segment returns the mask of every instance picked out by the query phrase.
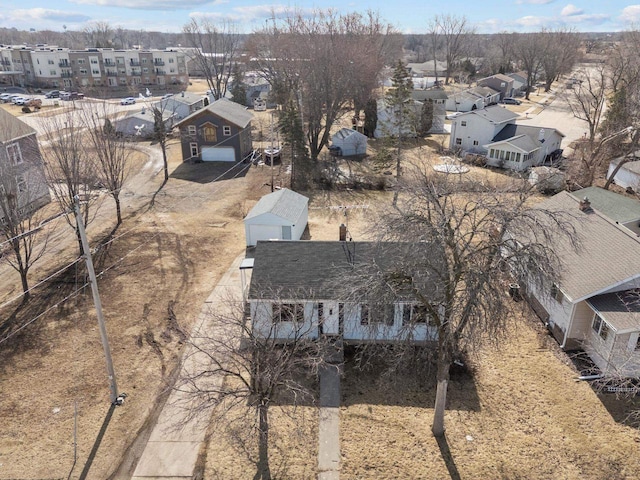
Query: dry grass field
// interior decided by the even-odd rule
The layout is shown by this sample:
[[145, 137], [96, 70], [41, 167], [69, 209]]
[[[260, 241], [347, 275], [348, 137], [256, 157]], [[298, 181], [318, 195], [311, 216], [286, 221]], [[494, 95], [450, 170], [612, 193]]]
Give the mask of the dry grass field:
[[[6, 305], [0, 312], [2, 321], [20, 325], [37, 319], [18, 334], [0, 344], [0, 479], [80, 478], [84, 470], [88, 479], [127, 478], [143, 445], [134, 441], [150, 427], [175, 373], [185, 337], [213, 286], [244, 248], [243, 216], [262, 195], [269, 192], [270, 169], [256, 166], [236, 178], [216, 179], [223, 170], [212, 164], [182, 164], [176, 142], [170, 146], [170, 179], [151, 208], [148, 203], [162, 181], [157, 165], [142, 156], [136, 160], [136, 172], [124, 194], [124, 222], [111, 245], [95, 254], [102, 298], [120, 392], [130, 396], [109, 418], [109, 389], [90, 291], [85, 287], [65, 301], [85, 280], [80, 267], [40, 286], [27, 306]], [[357, 373], [348, 363], [343, 382], [341, 422], [342, 479], [631, 479], [640, 477], [640, 432], [620, 422], [629, 408], [610, 396], [599, 398], [586, 383], [577, 383], [570, 362], [526, 307], [513, 321], [508, 341], [499, 350], [485, 349], [472, 358], [472, 374], [452, 377], [447, 417], [447, 443], [438, 445], [429, 432], [434, 394], [432, 381], [403, 374], [382, 377], [376, 372]], [[272, 409], [273, 472], [281, 479], [316, 479], [317, 449], [317, 409], [313, 406], [288, 406]], [[312, 240], [337, 240], [339, 223], [347, 223], [353, 240], [366, 240], [378, 206], [391, 202], [391, 191], [302, 191], [311, 198], [309, 232]], [[253, 478], [252, 445], [243, 448], [232, 431], [213, 424], [206, 452], [205, 479]], [[74, 257], [76, 245], [69, 228], [61, 224], [55, 247], [30, 275], [33, 285]], [[424, 169], [441, 160], [434, 150], [441, 141], [433, 138], [408, 151], [406, 157]], [[109, 199], [105, 199], [97, 218], [88, 228], [94, 244], [113, 228]], [[0, 263], [0, 305], [19, 291], [18, 275]], [[468, 175], [483, 182], [512, 180], [496, 171], [472, 167]], [[353, 171], [370, 172], [367, 160], [352, 162]], [[285, 169], [277, 169], [277, 182], [286, 185]], [[74, 423], [77, 427], [77, 450], [74, 456]], [[345, 211], [342, 206], [360, 206]]]

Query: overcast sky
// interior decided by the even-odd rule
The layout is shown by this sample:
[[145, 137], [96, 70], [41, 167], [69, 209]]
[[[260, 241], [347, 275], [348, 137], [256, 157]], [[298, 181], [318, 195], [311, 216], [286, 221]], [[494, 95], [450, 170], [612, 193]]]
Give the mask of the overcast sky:
[[92, 21], [106, 21], [113, 27], [151, 31], [178, 32], [192, 17], [207, 16], [213, 19], [226, 19], [237, 23], [241, 31], [248, 33], [263, 26], [273, 13], [277, 16], [289, 9], [333, 8], [340, 12], [363, 11], [369, 9], [379, 12], [381, 17], [406, 33], [425, 33], [429, 19], [438, 14], [465, 15], [480, 33], [492, 33], [502, 31], [534, 31], [544, 27], [568, 26], [578, 31], [620, 31], [640, 24], [640, 0], [636, 4], [623, 0], [576, 0], [571, 3], [559, 0], [423, 0], [315, 1], [301, 0], [291, 3], [265, 3], [258, 0], [21, 0], [0, 0], [0, 26], [26, 29], [63, 31], [65, 26], [70, 30], [79, 30]]

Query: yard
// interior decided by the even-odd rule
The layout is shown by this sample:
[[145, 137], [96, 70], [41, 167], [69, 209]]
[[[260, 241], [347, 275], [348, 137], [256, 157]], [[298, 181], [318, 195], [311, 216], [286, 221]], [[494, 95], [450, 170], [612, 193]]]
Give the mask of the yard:
[[[260, 196], [269, 192], [270, 168], [254, 167], [236, 178], [214, 181], [220, 172], [208, 164], [182, 165], [176, 143], [170, 144], [170, 179], [150, 209], [149, 201], [163, 179], [156, 162], [140, 157], [138, 171], [124, 195], [124, 222], [110, 246], [96, 255], [101, 291], [119, 390], [128, 394], [126, 402], [109, 417], [108, 383], [90, 291], [86, 287], [66, 301], [61, 301], [84, 284], [84, 276], [74, 269], [37, 289], [28, 306], [17, 309], [15, 304], [4, 307], [1, 318], [23, 324], [48, 307], [48, 312], [0, 346], [0, 418], [0, 478], [77, 478], [87, 469], [87, 478], [127, 478], [144, 444], [136, 439], [149, 428], [174, 376], [185, 333], [190, 329], [205, 299], [236, 256], [244, 249], [243, 217]], [[639, 432], [620, 423], [626, 407], [608, 396], [605, 401], [613, 416], [587, 384], [576, 382], [569, 361], [527, 309], [513, 323], [509, 341], [498, 350], [486, 349], [472, 359], [474, 375], [455, 377], [451, 384], [447, 422], [447, 444], [438, 445], [430, 433], [434, 389], [430, 382], [399, 374], [392, 382], [371, 372], [360, 374], [347, 367], [344, 379], [341, 414], [342, 479], [387, 478], [563, 478], [567, 479], [634, 478], [640, 477]], [[315, 191], [303, 193], [310, 197], [309, 228], [313, 240], [336, 240], [340, 223], [347, 223], [353, 240], [367, 240], [367, 228], [379, 204], [392, 201], [390, 191]], [[316, 478], [317, 412], [313, 406], [274, 408], [274, 450], [280, 478]], [[252, 464], [230, 432], [212, 427], [207, 453], [206, 478], [253, 478]], [[32, 284], [53, 272], [74, 255], [75, 242], [68, 228], [59, 234], [61, 245], [31, 273]], [[407, 157], [427, 169], [442, 160], [432, 151], [437, 142], [428, 141], [407, 151]], [[4, 264], [0, 266], [0, 303], [17, 294], [17, 275]], [[105, 200], [98, 220], [88, 227], [94, 243], [111, 229], [110, 202]], [[472, 167], [468, 174], [479, 180], [511, 180], [500, 172]], [[355, 167], [369, 171], [367, 160], [353, 163]]]

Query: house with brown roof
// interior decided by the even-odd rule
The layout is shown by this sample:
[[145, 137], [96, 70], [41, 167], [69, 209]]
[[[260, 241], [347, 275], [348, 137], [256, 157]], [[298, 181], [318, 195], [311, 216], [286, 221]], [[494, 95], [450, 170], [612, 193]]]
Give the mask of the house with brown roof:
[[14, 222], [22, 219], [15, 217], [16, 213], [20, 216], [34, 211], [50, 202], [50, 196], [44, 173], [43, 161], [34, 129], [4, 109], [0, 109], [0, 229], [6, 218], [13, 218]]
[[574, 245], [567, 236], [548, 246], [556, 252], [561, 262], [560, 276], [549, 282], [546, 288], [528, 286], [527, 298], [565, 351], [584, 349], [603, 374], [626, 377], [640, 377], [640, 202], [597, 187], [592, 187], [571, 193], [564, 191], [541, 203], [540, 208], [563, 213], [565, 219], [575, 231], [578, 244]]

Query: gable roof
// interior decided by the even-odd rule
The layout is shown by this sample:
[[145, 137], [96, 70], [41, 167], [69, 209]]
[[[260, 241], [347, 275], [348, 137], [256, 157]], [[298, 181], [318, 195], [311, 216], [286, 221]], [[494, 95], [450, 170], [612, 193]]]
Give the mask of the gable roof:
[[[154, 109], [146, 108], [144, 109], [113, 121], [117, 124], [134, 119], [146, 122], [154, 123], [155, 121], [153, 110]], [[163, 110], [161, 111], [164, 122], [170, 119], [175, 115], [173, 112]]]
[[626, 282], [640, 277], [640, 239], [625, 228], [616, 224], [596, 209], [585, 212], [580, 211], [578, 198], [568, 192], [564, 191], [538, 204], [538, 208], [547, 209], [554, 212], [566, 212], [565, 219], [575, 230], [579, 244], [577, 249], [573, 247], [570, 239], [564, 236], [553, 243], [553, 249], [562, 262], [562, 270], [561, 279], [557, 282], [565, 295], [574, 303], [596, 295], [601, 294]]
[[587, 301], [591, 307], [603, 316], [611, 327], [615, 330], [617, 334], [627, 333], [640, 330], [640, 290], [635, 289], [600, 295], [593, 297]]
[[586, 197], [590, 200], [591, 206], [615, 222], [624, 223], [640, 219], [640, 202], [631, 198], [626, 197], [602, 188], [593, 186], [594, 187], [588, 187], [571, 193], [576, 199], [581, 200]]
[[246, 107], [243, 106], [225, 98], [220, 98], [206, 107], [198, 110], [192, 113], [176, 124], [179, 128], [182, 124], [189, 123], [196, 117], [207, 113], [211, 113], [241, 128], [246, 128], [253, 118], [254, 116], [252, 112], [248, 111]]
[[540, 135], [546, 142], [554, 132], [558, 133], [562, 138], [566, 136], [555, 128], [547, 127], [542, 127], [529, 125], [509, 124], [504, 127], [491, 141], [495, 142], [508, 139], [515, 136], [522, 135], [527, 135], [540, 144]]
[[357, 130], [350, 129], [345, 127], [341, 129], [333, 135], [332, 136], [332, 140], [335, 141], [336, 139], [341, 140], [345, 140], [350, 137], [353, 137], [355, 134], [355, 137], [364, 137], [364, 141], [365, 140], [369, 139], [361, 133], [356, 131]]
[[[391, 294], [395, 298], [412, 298], [409, 292], [389, 292], [387, 283], [380, 277], [378, 273], [393, 271], [402, 259], [415, 258], [416, 248], [414, 244], [404, 243], [349, 242], [337, 241], [258, 241], [254, 256], [254, 264], [248, 298], [256, 299], [293, 300], [297, 299], [320, 300], [345, 300], [362, 296], [381, 301]], [[422, 287], [429, 288], [435, 301], [437, 297], [435, 285], [432, 279], [424, 269], [418, 271], [417, 266], [412, 277]], [[424, 244], [419, 248], [427, 248]]]
[[289, 189], [283, 188], [262, 197], [254, 207], [249, 212], [245, 218], [247, 220], [266, 213], [270, 213], [279, 217], [293, 222], [298, 220], [309, 202], [308, 198]]
[[523, 134], [488, 144], [486, 147], [492, 146], [501, 143], [507, 143], [523, 151], [524, 152], [528, 153], [540, 148], [540, 142], [535, 142], [532, 138], [528, 136]]
[[492, 75], [488, 77], [478, 80], [478, 83], [488, 79], [496, 79], [502, 81], [508, 82], [512, 82], [513, 80], [514, 79], [506, 75], [498, 73], [499, 74]]
[[448, 97], [447, 93], [442, 89], [438, 88], [427, 90], [412, 90], [411, 95], [413, 99], [419, 101], [423, 102], [428, 99], [437, 100], [446, 100]]
[[480, 95], [484, 97], [495, 95], [499, 93], [499, 91], [487, 86], [477, 86], [468, 90], [469, 92]]
[[477, 115], [495, 124], [498, 124], [507, 122], [512, 121], [519, 117], [519, 115], [503, 107], [496, 105], [481, 109], [475, 110], [461, 114], [458, 118], [467, 115]]
[[189, 92], [181, 92], [159, 102], [157, 102], [161, 104], [164, 102], [168, 103], [169, 101], [173, 101], [184, 104], [191, 105], [203, 101], [203, 96], [199, 95]]
[[0, 125], [3, 125], [0, 129], [0, 142], [5, 143], [13, 141], [36, 133], [35, 129], [34, 129], [21, 120], [4, 109], [0, 107]]

